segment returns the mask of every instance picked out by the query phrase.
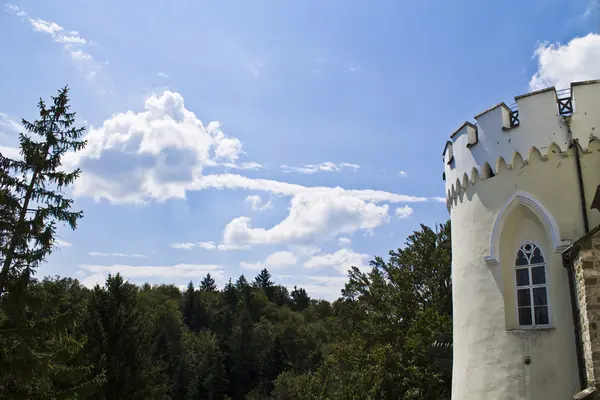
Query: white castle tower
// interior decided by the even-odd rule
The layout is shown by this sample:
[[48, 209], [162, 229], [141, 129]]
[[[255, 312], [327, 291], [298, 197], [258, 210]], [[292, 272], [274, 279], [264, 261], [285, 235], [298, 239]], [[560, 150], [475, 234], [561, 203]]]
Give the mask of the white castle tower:
[[589, 348], [589, 340], [582, 345], [580, 319], [572, 270], [564, 265], [561, 253], [600, 222], [600, 212], [589, 209], [600, 181], [600, 80], [572, 83], [570, 89], [558, 92], [551, 88], [515, 97], [516, 103], [512, 108], [501, 103], [475, 116], [476, 124], [466, 122], [450, 136], [444, 150], [446, 192], [452, 227], [453, 331], [454, 344], [452, 400], [554, 400], [567, 400], [593, 384], [584, 371], [600, 363], [600, 348], [597, 362], [581, 355]]

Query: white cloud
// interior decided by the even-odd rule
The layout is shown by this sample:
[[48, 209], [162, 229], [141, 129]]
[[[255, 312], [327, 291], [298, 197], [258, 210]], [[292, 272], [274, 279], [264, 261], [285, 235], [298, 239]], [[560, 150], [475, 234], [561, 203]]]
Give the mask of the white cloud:
[[254, 270], [260, 270], [264, 268], [273, 269], [280, 267], [295, 265], [297, 262], [297, 257], [292, 252], [286, 251], [278, 251], [268, 256], [263, 262], [255, 263], [241, 262], [240, 265], [242, 268]]
[[185, 198], [186, 190], [193, 190], [194, 182], [201, 181], [203, 169], [208, 166], [215, 166], [221, 161], [232, 163], [236, 161], [242, 152], [242, 145], [238, 139], [225, 136], [218, 122], [211, 122], [205, 127], [195, 114], [185, 108], [183, 97], [179, 94], [166, 90], [162, 94], [150, 96], [145, 102], [145, 111], [120, 113], [105, 121], [101, 127], [92, 127], [87, 134], [88, 145], [85, 150], [75, 154], [68, 154], [71, 164], [80, 166], [84, 172], [75, 185], [75, 195], [87, 195], [99, 200], [103, 198], [115, 203], [144, 203], [151, 199], [162, 201], [172, 198]]
[[264, 167], [260, 164], [256, 162], [244, 162], [240, 164], [230, 163], [224, 163], [222, 164], [225, 168], [243, 170], [258, 170], [263, 168]]
[[345, 247], [350, 245], [352, 241], [350, 238], [346, 237], [341, 237], [337, 239], [337, 242], [340, 247]]
[[348, 68], [350, 72], [357, 73], [355, 72], [360, 72], [362, 70], [360, 66], [356, 65], [350, 65]]
[[356, 171], [361, 167], [359, 165], [350, 163], [343, 163], [337, 164], [330, 161], [328, 161], [318, 164], [308, 164], [301, 167], [294, 167], [286, 165], [285, 164], [280, 167], [283, 172], [296, 172], [306, 174], [312, 174], [318, 172], [339, 172], [344, 169], [350, 169]]
[[532, 77], [529, 84], [531, 90], [537, 90], [552, 86], [555, 86], [560, 89], [569, 87], [570, 82], [596, 79], [600, 78], [600, 34], [595, 34], [591, 33], [584, 37], [575, 38], [565, 45], [545, 43], [540, 44], [534, 54], [538, 62], [538, 70]]
[[[200, 247], [198, 243], [186, 242], [182, 243], [174, 243], [170, 244], [170, 247], [175, 249], [190, 250], [197, 247]], [[214, 243], [213, 246], [212, 248], [214, 248]], [[205, 248], [207, 247], [203, 247], [201, 248]]]
[[71, 247], [72, 245], [71, 243], [60, 239], [56, 239], [55, 238], [54, 243], [57, 247], [62, 248]]
[[24, 130], [23, 126], [5, 114], [0, 112], [0, 133], [18, 133]]
[[446, 203], [446, 198], [444, 197], [432, 197], [429, 199], [437, 202]]
[[[84, 171], [74, 185], [74, 197], [90, 196], [97, 201], [105, 199], [112, 203], [145, 203], [170, 199], [184, 199], [187, 192], [213, 189], [244, 190], [267, 193], [271, 196], [290, 197], [289, 215], [271, 228], [253, 227], [249, 217], [236, 217], [225, 227], [223, 241], [210, 249], [227, 250], [247, 249], [252, 244], [279, 243], [311, 245], [316, 239], [339, 234], [350, 234], [357, 230], [372, 230], [388, 221], [388, 203], [405, 203], [431, 201], [425, 197], [411, 196], [370, 189], [349, 190], [338, 187], [311, 187], [265, 179], [256, 179], [234, 174], [205, 174], [206, 168], [229, 164], [244, 165], [238, 162], [243, 153], [242, 143], [237, 139], [226, 136], [221, 130], [218, 121], [203, 125], [196, 115], [185, 107], [183, 97], [178, 93], [167, 90], [146, 98], [144, 111], [119, 113], [104, 122], [102, 126], [90, 128], [86, 136], [88, 147], [77, 153], [68, 153], [63, 161], [66, 168], [79, 167]], [[359, 168], [354, 164], [335, 164], [335, 168]], [[174, 244], [176, 248], [195, 248], [198, 244]], [[258, 207], [254, 193], [248, 201]], [[332, 165], [324, 163], [321, 169], [334, 169]]]
[[152, 277], [165, 278], [178, 278], [203, 277], [208, 273], [217, 277], [222, 277], [224, 272], [221, 266], [217, 265], [178, 264], [169, 266], [152, 266], [114, 265], [96, 265], [82, 264], [79, 268], [94, 274], [115, 274], [119, 273], [127, 278], [148, 278]]
[[12, 3], [5, 5], [5, 11], [20, 17], [26, 17], [33, 30], [48, 35], [55, 42], [63, 45], [63, 49], [67, 52], [78, 67], [89, 78], [95, 77], [100, 68], [102, 63], [96, 61], [92, 55], [85, 49], [89, 42], [76, 31], [67, 31], [60, 25], [55, 22], [49, 21], [39, 18], [29, 17], [27, 13]]
[[398, 172], [398, 175], [402, 177], [408, 177], [408, 173], [406, 171], [402, 170]]
[[[107, 274], [99, 273], [91, 275], [90, 275], [86, 277], [81, 280], [81, 284], [86, 287], [91, 289], [97, 285], [103, 286], [106, 281], [107, 277]], [[78, 273], [81, 272], [83, 273], [83, 271], [78, 271]]]
[[413, 215], [414, 210], [410, 207], [407, 205], [403, 207], [396, 208], [395, 213], [395, 215], [401, 219], [409, 218], [409, 217]]
[[91, 252], [90, 251], [89, 256], [108, 257], [120, 257], [141, 258], [146, 258], [147, 256], [142, 254], [132, 253], [128, 253], [112, 252], [108, 253], [104, 252]]
[[171, 77], [166, 73], [162, 72], [158, 72], [157, 75], [158, 76], [162, 78], [166, 78], [164, 79]]
[[195, 248], [199, 248], [207, 250], [218, 250], [222, 251], [243, 250], [248, 250], [252, 247], [247, 245], [229, 244], [220, 244], [216, 245], [213, 241], [208, 241], [206, 242], [194, 242], [172, 243], [170, 245], [171, 248], [185, 250], [191, 250]]
[[8, 146], [0, 146], [0, 154], [5, 157], [8, 158], [15, 160], [19, 160], [23, 158], [22, 157], [20, 153], [20, 148]]
[[255, 244], [278, 243], [286, 243], [309, 244], [323, 238], [340, 234], [348, 234], [360, 229], [372, 229], [388, 222], [388, 205], [378, 205], [373, 202], [369, 202], [347, 193], [342, 188], [333, 188], [327, 191], [319, 192], [305, 191], [294, 196], [290, 203], [289, 215], [281, 222], [269, 229], [252, 227], [250, 217], [239, 217], [234, 219], [225, 227], [223, 243]]
[[264, 211], [272, 208], [272, 199], [269, 199], [267, 203], [263, 203], [261, 197], [257, 195], [250, 195], [244, 200], [249, 203], [250, 203], [253, 211]]
[[345, 275], [350, 268], [350, 267], [354, 266], [362, 270], [365, 270], [369, 268], [368, 263], [369, 255], [355, 252], [347, 248], [343, 248], [333, 253], [315, 255], [305, 262], [304, 266], [310, 269], [333, 268]]

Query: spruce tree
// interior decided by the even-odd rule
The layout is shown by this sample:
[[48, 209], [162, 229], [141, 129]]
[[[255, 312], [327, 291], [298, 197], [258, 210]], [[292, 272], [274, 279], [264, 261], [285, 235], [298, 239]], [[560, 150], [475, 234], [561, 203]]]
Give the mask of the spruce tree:
[[0, 295], [5, 292], [10, 281], [16, 279], [20, 273], [32, 274], [37, 266], [51, 253], [55, 244], [56, 222], [67, 223], [72, 229], [76, 228], [77, 222], [83, 215], [82, 211], [71, 211], [72, 200], [64, 196], [63, 190], [74, 182], [80, 174], [79, 168], [69, 172], [61, 170], [63, 156], [69, 151], [79, 151], [85, 147], [87, 141], [81, 140], [85, 128], [75, 128], [75, 113], [69, 111], [68, 87], [58, 90], [58, 96], [52, 98], [52, 104], [49, 108], [41, 98], [38, 104], [40, 118], [32, 122], [22, 119], [22, 124], [28, 133], [19, 133], [20, 151], [23, 160], [14, 160], [0, 154], [0, 229], [2, 236], [0, 243], [0, 259], [2, 266], [0, 272]]
[[217, 287], [214, 279], [212, 278], [210, 273], [207, 273], [206, 277], [201, 281], [200, 288], [199, 290], [204, 291], [208, 291], [212, 292], [217, 291]]

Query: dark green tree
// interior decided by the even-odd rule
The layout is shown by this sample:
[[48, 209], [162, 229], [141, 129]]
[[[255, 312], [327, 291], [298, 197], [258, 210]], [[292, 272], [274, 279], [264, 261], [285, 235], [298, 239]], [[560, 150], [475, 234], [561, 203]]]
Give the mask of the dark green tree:
[[68, 152], [82, 150], [87, 142], [81, 139], [85, 129], [75, 127], [75, 113], [70, 111], [68, 88], [58, 90], [58, 96], [52, 98], [52, 104], [49, 108], [41, 98], [38, 104], [40, 118], [32, 122], [22, 119], [22, 124], [28, 133], [20, 133], [19, 138], [22, 160], [13, 160], [0, 154], [0, 214], [2, 221], [0, 228], [3, 237], [0, 241], [0, 259], [2, 266], [0, 272], [0, 295], [6, 290], [11, 280], [16, 280], [22, 271], [33, 271], [53, 251], [57, 222], [66, 223], [73, 229], [77, 227], [77, 222], [83, 215], [82, 211], [71, 211], [72, 201], [64, 195], [63, 190], [74, 182], [80, 174], [80, 169], [68, 172], [61, 169], [63, 156]]
[[299, 289], [294, 285], [294, 289], [291, 293], [292, 307], [294, 311], [302, 311], [308, 308], [310, 302], [310, 298], [307, 293], [305, 289], [301, 288]]
[[210, 273], [207, 273], [206, 277], [202, 279], [199, 290], [204, 291], [208, 291], [212, 292], [217, 291], [217, 286], [214, 279], [212, 277]]
[[151, 334], [138, 300], [138, 287], [125, 281], [118, 273], [115, 277], [109, 275], [104, 287], [96, 286], [90, 299], [87, 312], [86, 331], [89, 338], [85, 350], [89, 360], [100, 370], [106, 371], [106, 382], [103, 386], [101, 398], [108, 400], [127, 399], [140, 399], [159, 398], [165, 395], [165, 385], [159, 374], [159, 369], [153, 362], [152, 356], [154, 348]]
[[271, 279], [271, 275], [266, 268], [261, 270], [259, 274], [255, 277], [254, 286], [258, 288], [263, 290], [267, 296], [268, 300], [272, 300], [274, 292], [274, 283]]

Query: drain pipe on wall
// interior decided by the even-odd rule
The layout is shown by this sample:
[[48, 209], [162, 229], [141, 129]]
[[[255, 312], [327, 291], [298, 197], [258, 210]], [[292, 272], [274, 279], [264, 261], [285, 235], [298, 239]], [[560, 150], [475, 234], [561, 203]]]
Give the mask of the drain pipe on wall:
[[[583, 351], [581, 343], [580, 318], [580, 311], [577, 304], [577, 296], [574, 275], [575, 274], [573, 260], [571, 256], [573, 248], [567, 250], [568, 261], [562, 263], [567, 270], [569, 291], [570, 295], [574, 327], [576, 352], [580, 384], [582, 389], [581, 392], [572, 397], [572, 399], [583, 399], [590, 398], [595, 391], [595, 387], [588, 387]], [[571, 116], [563, 116], [562, 118], [567, 128], [569, 147], [573, 149], [578, 183], [581, 208], [581, 214], [583, 222], [584, 234], [589, 233], [589, 226], [585, 193], [580, 157], [581, 157], [579, 145], [578, 141], [573, 138], [571, 127]]]

